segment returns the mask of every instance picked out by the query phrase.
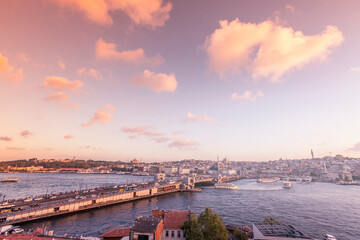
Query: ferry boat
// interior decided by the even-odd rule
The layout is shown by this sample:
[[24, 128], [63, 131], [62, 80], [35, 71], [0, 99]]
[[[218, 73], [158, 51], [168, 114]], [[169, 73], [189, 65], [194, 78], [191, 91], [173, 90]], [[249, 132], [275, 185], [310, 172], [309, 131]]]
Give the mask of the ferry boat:
[[18, 178], [3, 178], [0, 182], [18, 182]]
[[260, 178], [256, 181], [259, 183], [272, 183], [277, 181], [280, 180], [280, 179], [276, 177], [277, 178]]
[[229, 183], [215, 183], [214, 186], [214, 188], [219, 189], [232, 189], [234, 190], [239, 188], [233, 184]]
[[292, 183], [289, 181], [283, 181], [283, 188], [288, 189], [290, 189], [292, 187]]

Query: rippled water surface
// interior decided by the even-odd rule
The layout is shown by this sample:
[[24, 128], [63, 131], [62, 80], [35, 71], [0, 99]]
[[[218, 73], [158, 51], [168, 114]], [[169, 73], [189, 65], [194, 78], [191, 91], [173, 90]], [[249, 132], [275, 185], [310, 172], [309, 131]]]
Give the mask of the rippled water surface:
[[[249, 224], [263, 220], [263, 218], [271, 216], [278, 220], [292, 225], [310, 236], [319, 238], [326, 233], [335, 235], [340, 240], [360, 240], [360, 186], [346, 186], [324, 183], [298, 184], [294, 182], [292, 189], [287, 190], [283, 189], [281, 183], [260, 184], [253, 180], [240, 180], [232, 183], [238, 186], [239, 190], [226, 190], [210, 188], [204, 188], [201, 193], [178, 193], [111, 206], [95, 210], [25, 224], [21, 225], [26, 229], [44, 225], [58, 234], [97, 236], [109, 228], [131, 225], [136, 217], [150, 215], [153, 208], [166, 209], [185, 209], [189, 208], [196, 213], [203, 211], [204, 207], [210, 207], [222, 217], [225, 223], [238, 224]], [[151, 180], [153, 177], [139, 177], [124, 175], [76, 174], [0, 174], [0, 178], [19, 177], [19, 183], [0, 183], [0, 193], [5, 194], [7, 198], [23, 197], [31, 195], [37, 195], [45, 193], [64, 191], [100, 186]]]

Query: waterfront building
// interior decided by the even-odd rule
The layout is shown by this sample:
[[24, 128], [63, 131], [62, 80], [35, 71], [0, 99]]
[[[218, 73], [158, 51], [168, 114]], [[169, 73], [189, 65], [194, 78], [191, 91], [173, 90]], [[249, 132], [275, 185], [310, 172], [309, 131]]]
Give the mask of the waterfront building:
[[296, 228], [290, 225], [285, 224], [278, 222], [272, 221], [274, 222], [269, 222], [253, 223], [253, 228], [254, 240], [300, 240], [311, 239], [310, 237], [296, 229]]
[[163, 237], [164, 240], [168, 239], [177, 240], [185, 240], [185, 235], [182, 229], [181, 230], [181, 226], [183, 226], [184, 222], [190, 219], [190, 210], [154, 210], [152, 211], [153, 217], [158, 217], [162, 218], [164, 222]]
[[130, 239], [133, 240], [162, 240], [163, 226], [163, 221], [161, 218], [151, 217], [140, 217], [138, 218], [137, 218], [134, 224], [130, 229]]

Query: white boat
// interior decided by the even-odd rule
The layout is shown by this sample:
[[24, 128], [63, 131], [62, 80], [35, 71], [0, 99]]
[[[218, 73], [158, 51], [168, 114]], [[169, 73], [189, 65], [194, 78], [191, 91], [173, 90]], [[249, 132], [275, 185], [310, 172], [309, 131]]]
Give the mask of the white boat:
[[0, 182], [18, 182], [19, 179], [17, 178], [3, 178]]
[[323, 240], [337, 240], [333, 235], [327, 234], [323, 236]]
[[306, 177], [304, 180], [305, 183], [311, 183], [312, 181], [312, 177]]
[[297, 178], [296, 181], [298, 183], [302, 183], [303, 181], [303, 179], [301, 178]]
[[292, 183], [289, 181], [283, 181], [283, 188], [288, 189], [290, 189], [292, 187]]
[[229, 183], [215, 183], [214, 186], [214, 188], [219, 189], [238, 189], [238, 187], [233, 184]]

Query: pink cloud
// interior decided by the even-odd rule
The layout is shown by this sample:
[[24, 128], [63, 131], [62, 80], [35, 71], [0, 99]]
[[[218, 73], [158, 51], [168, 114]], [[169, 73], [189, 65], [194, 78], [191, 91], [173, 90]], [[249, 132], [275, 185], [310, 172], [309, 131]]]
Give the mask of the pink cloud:
[[26, 63], [30, 61], [31, 59], [27, 54], [23, 53], [18, 53], [16, 58], [18, 58], [16, 59], [23, 62], [27, 62]]
[[65, 135], [64, 138], [67, 139], [71, 139], [75, 137], [74, 135], [68, 134], [69, 135]]
[[74, 103], [65, 103], [63, 102], [69, 100], [69, 96], [65, 93], [61, 92], [56, 92], [56, 93], [52, 95], [45, 98], [43, 99], [46, 101], [50, 101], [55, 103], [64, 108], [77, 108], [78, 106], [78, 104]]
[[95, 49], [95, 54], [98, 60], [118, 60], [127, 63], [139, 64], [144, 64], [153, 66], [157, 66], [163, 62], [163, 58], [159, 55], [151, 57], [147, 57], [145, 54], [144, 49], [140, 48], [136, 49], [137, 50], [118, 51], [116, 48], [116, 44], [106, 42], [101, 38], [97, 41]]
[[109, 110], [109, 106], [111, 106], [110, 108], [112, 107], [112, 111], [114, 109], [111, 105], [106, 105], [105, 107], [98, 109], [98, 110], [89, 121], [89, 122], [82, 124], [81, 126], [85, 128], [97, 123], [105, 124], [112, 120], [114, 116], [107, 111], [105, 110]]
[[82, 69], [78, 69], [78, 73], [81, 77], [82, 75], [94, 78], [98, 80], [103, 80], [103, 78], [102, 74], [98, 71], [92, 68], [88, 69], [84, 68], [80, 68]]
[[8, 137], [0, 137], [0, 141], [12, 141], [12, 138]]
[[27, 130], [23, 130], [20, 134], [21, 136], [26, 138], [27, 137], [33, 135], [33, 133], [31, 133], [31, 132]]
[[293, 13], [295, 12], [295, 9], [292, 5], [288, 4], [284, 7]]
[[8, 58], [4, 56], [0, 53], [0, 79], [2, 78], [6, 80], [7, 84], [10, 85], [17, 86], [25, 77], [23, 74], [23, 69], [21, 68], [16, 68], [8, 64]]
[[215, 121], [216, 120], [205, 115], [201, 116], [202, 115], [195, 115], [190, 112], [188, 112], [186, 117], [185, 122], [190, 121], [203, 121], [209, 123], [214, 123]]
[[59, 67], [60, 68], [64, 70], [66, 67], [66, 65], [64, 61], [62, 61], [58, 56], [58, 60], [57, 64]]
[[148, 0], [144, 1], [138, 0], [98, 0], [94, 1], [74, 0], [54, 0], [59, 6], [69, 8], [73, 11], [76, 11], [81, 13], [88, 19], [100, 25], [113, 25], [113, 20], [109, 13], [116, 11], [122, 11], [136, 24], [149, 26], [153, 28], [163, 26], [169, 18], [169, 14], [172, 8], [172, 4], [170, 2], [164, 3], [163, 0]]
[[47, 87], [54, 90], [75, 90], [83, 86], [83, 83], [80, 81], [70, 81], [67, 79], [62, 77], [56, 76], [47, 76], [45, 79], [45, 80], [41, 86], [43, 87]]
[[26, 148], [20, 147], [8, 147], [5, 149], [18, 151], [26, 150]]
[[65, 101], [69, 99], [69, 97], [66, 93], [60, 92], [56, 92], [56, 93], [48, 97], [44, 98], [44, 100], [48, 101], [52, 101], [56, 103], [60, 103], [61, 101]]
[[155, 92], [174, 92], [176, 89], [178, 84], [176, 80], [175, 75], [173, 74], [168, 75], [163, 73], [156, 73], [145, 70], [142, 74], [135, 77], [134, 77], [132, 81], [134, 85], [138, 86], [142, 86], [147, 88]]
[[181, 149], [186, 148], [193, 148], [199, 146], [199, 145], [200, 144], [195, 141], [193, 141], [181, 138], [175, 137], [174, 137], [172, 142], [170, 143], [168, 147], [173, 147]]
[[256, 102], [254, 101], [256, 101], [258, 97], [263, 97], [264, 95], [265, 94], [261, 91], [260, 90], [256, 93], [250, 92], [252, 91], [247, 90], [241, 95], [240, 95], [237, 93], [233, 93], [231, 96], [232, 100], [238, 100], [243, 102], [248, 101]]
[[263, 78], [269, 78], [271, 82], [277, 83], [280, 77], [284, 74], [291, 71], [300, 69], [311, 62], [325, 60], [331, 54], [332, 49], [340, 45], [344, 40], [342, 33], [334, 26], [327, 26], [325, 30], [319, 34], [311, 36], [306, 36], [300, 31], [295, 31], [291, 28], [282, 26], [269, 20], [256, 24], [239, 22], [239, 18], [231, 22], [224, 20], [220, 22], [220, 28], [215, 30], [206, 40], [205, 49], [208, 55], [209, 64], [209, 68], [223, 77], [229, 74], [239, 74], [244, 70], [251, 72], [254, 79]]

